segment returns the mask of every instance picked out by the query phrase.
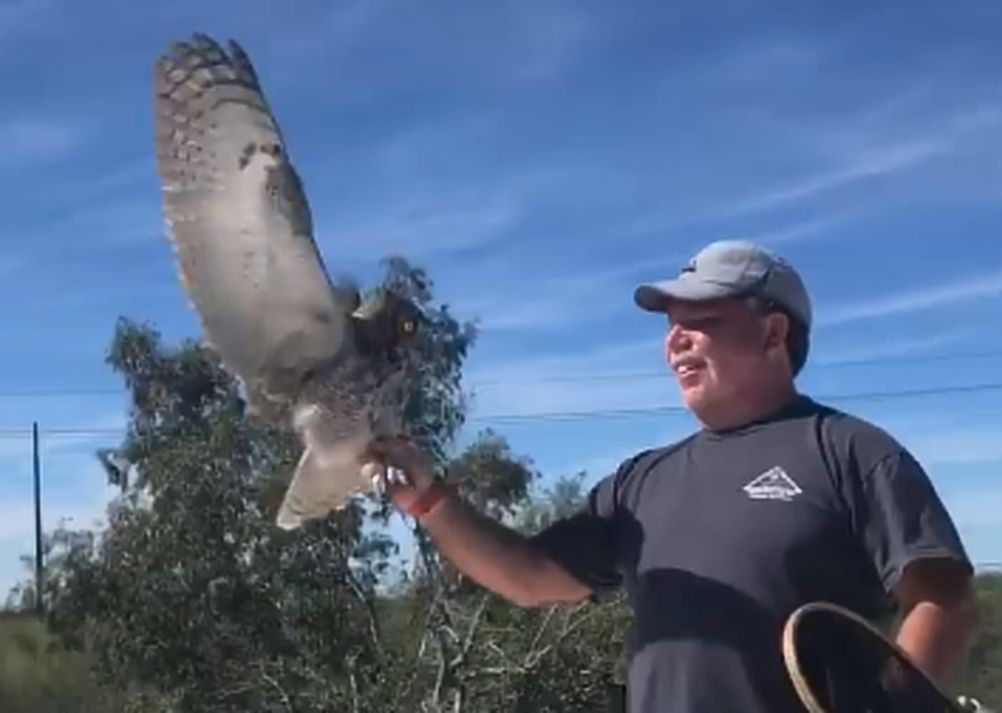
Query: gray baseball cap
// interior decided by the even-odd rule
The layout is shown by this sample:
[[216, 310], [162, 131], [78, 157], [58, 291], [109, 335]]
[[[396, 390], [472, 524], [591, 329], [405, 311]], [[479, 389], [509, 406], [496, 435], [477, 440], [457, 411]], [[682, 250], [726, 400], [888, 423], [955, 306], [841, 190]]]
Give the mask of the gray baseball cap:
[[744, 241], [731, 240], [711, 243], [695, 255], [676, 278], [639, 285], [633, 298], [638, 306], [649, 311], [663, 312], [670, 300], [701, 301], [738, 296], [757, 296], [770, 301], [787, 311], [809, 329], [812, 323], [812, 308], [808, 293], [800, 276], [787, 261], [760, 246]]

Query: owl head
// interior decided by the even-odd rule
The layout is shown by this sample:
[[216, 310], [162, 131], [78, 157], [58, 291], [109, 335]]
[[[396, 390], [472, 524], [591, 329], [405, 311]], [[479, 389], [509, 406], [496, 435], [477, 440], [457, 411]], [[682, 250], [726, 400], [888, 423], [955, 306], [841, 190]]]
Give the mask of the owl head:
[[360, 304], [353, 314], [359, 341], [363, 351], [373, 356], [377, 355], [387, 357], [394, 361], [400, 358], [402, 352], [415, 338], [427, 322], [427, 318], [421, 308], [411, 300], [389, 289], [381, 289]]

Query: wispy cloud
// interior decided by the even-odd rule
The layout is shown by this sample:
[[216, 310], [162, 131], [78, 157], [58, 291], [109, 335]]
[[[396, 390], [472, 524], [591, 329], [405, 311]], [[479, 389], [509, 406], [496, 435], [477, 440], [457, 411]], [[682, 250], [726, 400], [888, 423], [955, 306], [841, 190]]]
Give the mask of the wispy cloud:
[[8, 119], [0, 125], [0, 132], [5, 138], [5, 147], [0, 153], [0, 169], [9, 170], [23, 165], [28, 162], [35, 163], [49, 163], [67, 158], [82, 145], [94, 129], [91, 125], [74, 120], [72, 121], [47, 117], [23, 117]]
[[515, 79], [546, 80], [554, 78], [571, 68], [595, 36], [593, 19], [577, 3], [552, 3], [518, 2], [505, 6], [511, 9], [513, 30], [508, 39], [514, 39], [514, 44], [508, 44], [508, 59], [501, 64]]
[[13, 256], [9, 255], [0, 257], [0, 277], [8, 277], [22, 270], [28, 261], [20, 256]]
[[134, 194], [137, 184], [150, 188], [153, 201], [159, 198], [153, 151], [147, 156], [138, 156], [111, 166], [100, 166], [97, 171], [83, 179], [66, 179], [58, 174], [50, 190], [49, 199], [54, 203], [73, 207], [90, 206], [98, 199], [125, 193]]
[[964, 278], [926, 288], [912, 290], [868, 300], [839, 305], [819, 310], [817, 325], [828, 326], [893, 315], [908, 314], [966, 301], [994, 297], [1002, 295], [1002, 268], [987, 272], [974, 274]]
[[493, 241], [516, 224], [520, 216], [520, 206], [506, 195], [486, 198], [457, 198], [453, 201], [410, 199], [401, 204], [384, 208], [371, 205], [371, 218], [362, 218], [352, 221], [328, 223], [317, 230], [324, 247], [334, 258], [356, 260], [378, 259], [390, 254], [405, 254], [411, 259], [422, 260], [434, 254], [483, 246]]
[[[296, 82], [302, 84], [301, 66], [336, 61], [341, 67], [349, 63], [364, 69], [371, 82], [346, 81], [338, 96], [350, 103], [367, 100], [399, 84], [403, 75], [390, 70], [375, 52], [371, 60], [367, 52], [391, 47], [393, 52], [407, 51], [413, 60], [406, 81], [420, 80], [423, 69], [437, 70], [439, 78], [474, 77], [481, 83], [522, 83], [552, 80], [572, 68], [596, 36], [596, 23], [585, 7], [575, 3], [540, 3], [524, 0], [480, 7], [474, 12], [431, 13], [418, 6], [394, 6], [392, 10], [377, 3], [348, 0], [323, 11], [304, 10], [283, 19], [284, 32], [267, 37], [248, 49], [253, 51], [271, 88]], [[456, 55], [464, 55], [464, 63], [453, 62]]]
[[766, 43], [757, 37], [746, 46], [707, 59], [701, 67], [702, 71], [720, 81], [741, 86], [756, 85], [766, 82], [772, 82], [778, 73], [788, 78], [792, 73], [812, 73], [816, 71], [819, 63], [830, 55], [832, 47], [824, 45], [816, 36], [804, 41], [794, 37], [772, 38]]
[[659, 279], [677, 268], [675, 262], [685, 259], [680, 253], [674, 260], [670, 255], [644, 259], [640, 258], [596, 268], [592, 267], [577, 273], [534, 277], [528, 276], [513, 290], [508, 277], [498, 286], [478, 293], [464, 287], [464, 293], [456, 302], [457, 312], [468, 318], [477, 318], [482, 332], [528, 331], [575, 325], [607, 318], [626, 309], [633, 309], [632, 290], [638, 280]]
[[[656, 338], [648, 340], [613, 344], [571, 353], [547, 354], [484, 364], [472, 364], [468, 373], [468, 386], [474, 390], [474, 406], [470, 417], [482, 420], [492, 416], [529, 417], [543, 413], [563, 413], [584, 414], [597, 411], [659, 407], [678, 404], [677, 388], [663, 361], [660, 344]], [[661, 381], [649, 377], [658, 370], [665, 372]], [[645, 374], [644, 378], [624, 379], [625, 374]]]
[[[902, 177], [928, 168], [934, 161], [984, 151], [986, 137], [992, 137], [1002, 122], [1002, 107], [994, 90], [957, 108], [955, 102], [947, 102], [925, 85], [917, 85], [868, 107], [861, 107], [849, 118], [837, 114], [838, 122], [824, 115], [813, 115], [788, 121], [777, 119], [770, 111], [756, 121], [770, 137], [781, 137], [797, 146], [797, 160], [814, 160], [819, 168], [792, 179], [777, 181], [774, 186], [735, 200], [723, 210], [727, 215], [736, 216], [786, 207], [881, 179]], [[954, 171], [956, 167], [944, 161], [940, 165]], [[952, 108], [943, 111], [944, 104]]]
[[[0, 38], [14, 37], [42, 24], [50, 20], [54, 15], [54, 3], [50, 0], [1, 0], [0, 5]], [[0, 43], [0, 55], [4, 44]]]
[[789, 244], [816, 237], [843, 223], [849, 216], [849, 212], [834, 214], [828, 214], [808, 220], [754, 234], [743, 238], [767, 247], [772, 247]]
[[935, 137], [902, 144], [881, 147], [859, 155], [842, 165], [834, 168], [738, 201], [728, 208], [728, 213], [737, 214], [764, 210], [791, 203], [867, 180], [902, 172], [925, 162], [945, 152], [949, 146], [942, 140]]
[[919, 355], [941, 347], [953, 345], [970, 335], [970, 331], [951, 331], [918, 338], [884, 342], [849, 348], [829, 348], [819, 345], [816, 358], [811, 362], [821, 365], [839, 365], [898, 357]]

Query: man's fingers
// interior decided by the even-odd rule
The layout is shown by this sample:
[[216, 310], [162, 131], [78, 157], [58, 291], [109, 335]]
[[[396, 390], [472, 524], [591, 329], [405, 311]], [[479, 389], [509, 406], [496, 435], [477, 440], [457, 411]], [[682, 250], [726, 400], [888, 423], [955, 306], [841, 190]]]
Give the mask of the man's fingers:
[[402, 468], [406, 461], [414, 460], [417, 448], [413, 441], [402, 436], [376, 436], [368, 445], [366, 452], [367, 457]]
[[388, 484], [393, 485], [408, 486], [413, 485], [403, 470], [391, 466], [387, 468], [385, 475]]
[[374, 460], [383, 461], [389, 459], [397, 450], [398, 446], [388, 437], [377, 437], [369, 442], [362, 456], [362, 460]]

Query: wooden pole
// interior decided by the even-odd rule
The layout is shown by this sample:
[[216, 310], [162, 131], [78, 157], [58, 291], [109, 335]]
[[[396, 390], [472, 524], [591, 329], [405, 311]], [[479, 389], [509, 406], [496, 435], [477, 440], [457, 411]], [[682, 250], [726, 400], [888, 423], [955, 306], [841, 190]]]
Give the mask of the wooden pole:
[[44, 614], [43, 599], [43, 563], [42, 540], [41, 505], [41, 476], [38, 425], [35, 421], [32, 429], [33, 453], [34, 502], [35, 510], [35, 606], [39, 615]]

